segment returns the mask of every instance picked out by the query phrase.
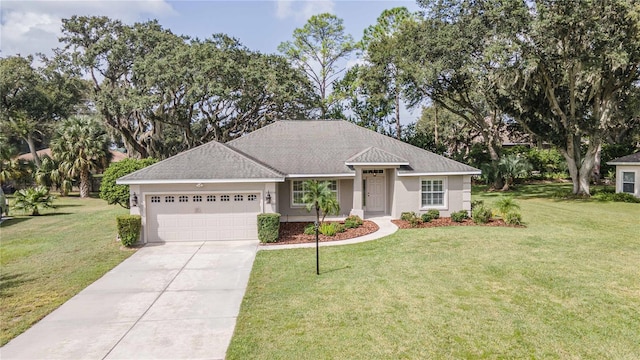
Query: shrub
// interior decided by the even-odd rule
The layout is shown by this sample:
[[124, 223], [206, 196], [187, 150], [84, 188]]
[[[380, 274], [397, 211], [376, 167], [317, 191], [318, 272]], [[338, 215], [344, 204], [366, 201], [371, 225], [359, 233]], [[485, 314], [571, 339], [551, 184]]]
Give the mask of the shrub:
[[335, 236], [338, 231], [337, 227], [335, 223], [324, 223], [320, 225], [319, 232], [326, 236]]
[[475, 224], [484, 224], [488, 223], [492, 216], [492, 209], [482, 206], [478, 206], [472, 210], [472, 218]]
[[259, 240], [263, 243], [270, 243], [278, 241], [280, 222], [280, 213], [263, 213], [257, 215], [258, 229], [258, 236]]
[[128, 209], [130, 194], [128, 185], [119, 185], [115, 183], [117, 179], [128, 174], [146, 167], [155, 163], [157, 160], [150, 158], [145, 159], [124, 159], [121, 161], [111, 163], [104, 173], [102, 179], [100, 189], [100, 198], [107, 201], [110, 204], [118, 204], [123, 207]]
[[484, 200], [473, 200], [471, 203], [471, 209], [473, 210], [475, 207], [484, 206]]
[[428, 210], [426, 213], [422, 214], [421, 218], [422, 222], [429, 222], [432, 220], [438, 219], [440, 216], [439, 211], [434, 209], [430, 209], [432, 210]]
[[517, 211], [513, 211], [508, 213], [504, 216], [504, 220], [507, 224], [512, 225], [521, 225], [522, 223], [522, 218], [521, 214]]
[[495, 204], [498, 208], [498, 210], [502, 217], [504, 218], [506, 214], [520, 209], [520, 206], [515, 201], [512, 197], [502, 197], [502, 198], [498, 200]]
[[411, 227], [415, 227], [419, 226], [422, 222], [421, 218], [414, 214], [415, 215], [408, 220], [410, 224]]
[[30, 216], [38, 216], [40, 207], [45, 208], [51, 208], [53, 207], [52, 203], [55, 198], [54, 196], [49, 194], [49, 189], [39, 185], [38, 187], [19, 190], [15, 193], [15, 199], [13, 208], [17, 210], [21, 210], [25, 212], [31, 212]]
[[465, 210], [461, 210], [451, 214], [451, 217], [452, 221], [457, 222], [461, 222], [469, 218], [468, 212]]
[[352, 216], [347, 217], [344, 222], [344, 226], [347, 228], [356, 228], [360, 227], [363, 223], [363, 221], [359, 216], [355, 215], [350, 215]]
[[592, 196], [594, 198], [603, 201], [625, 202], [628, 203], [640, 203], [640, 198], [637, 198], [631, 194], [627, 193], [617, 193], [599, 192]]
[[413, 218], [417, 217], [417, 214], [414, 212], [402, 212], [401, 215], [401, 220], [408, 221], [410, 221], [411, 218]]
[[129, 247], [133, 245], [138, 242], [140, 236], [141, 224], [141, 216], [137, 215], [121, 215], [116, 218], [117, 222], [118, 235], [123, 245]]
[[313, 223], [309, 223], [311, 224], [306, 225], [304, 229], [304, 234], [307, 235], [315, 235], [315, 227]]
[[346, 230], [346, 229], [345, 225], [339, 223], [335, 223], [336, 231], [339, 233], [345, 232]]

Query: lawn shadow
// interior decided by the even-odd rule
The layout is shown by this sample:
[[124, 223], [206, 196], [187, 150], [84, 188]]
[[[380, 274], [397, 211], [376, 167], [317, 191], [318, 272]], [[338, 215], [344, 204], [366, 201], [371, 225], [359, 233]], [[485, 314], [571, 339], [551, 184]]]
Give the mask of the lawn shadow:
[[4, 219], [0, 225], [0, 227], [6, 227], [21, 223], [22, 222], [27, 221], [31, 219], [30, 217], [21, 217], [17, 218], [13, 217], [6, 217], [8, 218]]
[[330, 273], [339, 271], [349, 269], [352, 267], [350, 265], [346, 265], [346, 266], [339, 268], [335, 268], [333, 269], [323, 270], [321, 268], [320, 275], [327, 273]]
[[25, 277], [25, 273], [8, 274], [0, 274], [0, 297], [7, 297], [11, 289], [19, 286], [23, 284], [29, 282], [31, 282], [35, 279]]
[[56, 210], [57, 209], [59, 208], [74, 207], [79, 207], [83, 205], [75, 204], [64, 204], [62, 205], [55, 205]]

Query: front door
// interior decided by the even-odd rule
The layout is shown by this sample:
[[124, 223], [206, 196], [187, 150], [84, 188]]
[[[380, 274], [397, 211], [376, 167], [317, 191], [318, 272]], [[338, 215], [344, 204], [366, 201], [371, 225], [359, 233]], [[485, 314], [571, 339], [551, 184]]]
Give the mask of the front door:
[[385, 201], [385, 192], [384, 190], [385, 180], [384, 176], [366, 176], [366, 212], [380, 212], [384, 211]]

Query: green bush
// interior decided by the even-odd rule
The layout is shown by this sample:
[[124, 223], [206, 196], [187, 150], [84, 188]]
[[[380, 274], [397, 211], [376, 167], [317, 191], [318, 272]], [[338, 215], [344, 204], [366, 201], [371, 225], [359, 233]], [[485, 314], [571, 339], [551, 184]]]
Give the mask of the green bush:
[[336, 230], [339, 233], [345, 232], [347, 228], [346, 229], [345, 225], [338, 223], [335, 224]]
[[137, 215], [121, 215], [116, 217], [117, 223], [118, 235], [123, 245], [128, 247], [132, 246], [137, 243], [140, 237], [141, 223], [141, 216]]
[[35, 188], [29, 188], [16, 191], [14, 195], [15, 199], [13, 206], [14, 209], [26, 212], [31, 212], [30, 216], [36, 216], [40, 214], [39, 211], [40, 208], [53, 208], [52, 202], [55, 198], [54, 196], [49, 194], [49, 189], [43, 186], [39, 186]]
[[421, 215], [421, 218], [422, 222], [429, 222], [432, 220], [438, 219], [440, 216], [440, 214], [438, 210], [432, 209], [430, 210], [429, 210], [425, 213]]
[[461, 210], [451, 214], [451, 217], [452, 221], [457, 222], [461, 222], [469, 218], [469, 216], [467, 210]]
[[319, 232], [324, 235], [327, 236], [335, 236], [338, 231], [337, 227], [335, 223], [324, 223], [320, 225]]
[[475, 224], [484, 224], [488, 223], [492, 216], [492, 209], [487, 207], [481, 206], [476, 206], [472, 211], [472, 218]]
[[522, 225], [522, 218], [521, 214], [517, 211], [513, 211], [508, 213], [504, 216], [504, 220], [507, 224], [512, 225]]
[[593, 195], [593, 198], [602, 201], [627, 202], [625, 203], [640, 203], [640, 198], [637, 198], [631, 194], [627, 193], [612, 193], [601, 191]]
[[471, 203], [471, 209], [473, 210], [475, 207], [484, 206], [484, 200], [473, 200]]
[[304, 229], [304, 234], [307, 235], [315, 235], [315, 228], [314, 223], [309, 223], [311, 224], [306, 225]]
[[414, 212], [402, 212], [401, 215], [400, 219], [406, 221], [410, 221], [410, 219], [417, 217], [417, 214]]
[[259, 240], [263, 243], [269, 243], [276, 242], [279, 236], [280, 218], [280, 213], [263, 213], [257, 215], [258, 229], [258, 236]]
[[121, 161], [111, 163], [104, 173], [102, 179], [100, 189], [100, 198], [107, 201], [110, 204], [118, 204], [123, 207], [128, 209], [130, 206], [129, 204], [130, 194], [128, 185], [119, 185], [115, 183], [117, 179], [128, 174], [146, 167], [155, 163], [157, 160], [150, 158], [145, 159], [124, 159]]
[[498, 209], [498, 211], [503, 218], [507, 215], [505, 214], [515, 211], [519, 210], [520, 208], [519, 204], [512, 198], [512, 197], [508, 196], [507, 197], [503, 197], [496, 202], [495, 205]]
[[356, 228], [360, 227], [363, 223], [363, 221], [359, 216], [355, 215], [350, 215], [352, 216], [347, 217], [344, 222], [344, 226], [347, 228]]

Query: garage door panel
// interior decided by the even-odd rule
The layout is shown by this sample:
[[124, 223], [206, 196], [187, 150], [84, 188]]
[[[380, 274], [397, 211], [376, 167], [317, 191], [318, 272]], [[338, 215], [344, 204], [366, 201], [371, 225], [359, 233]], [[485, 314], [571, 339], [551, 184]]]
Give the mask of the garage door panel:
[[[153, 195], [155, 202], [147, 198], [147, 216], [146, 220], [147, 240], [151, 242], [196, 241], [203, 241], [253, 239], [257, 239], [257, 215], [260, 211], [259, 194], [230, 194], [200, 195], [199, 201], [194, 201], [194, 195], [167, 194]], [[165, 201], [173, 198], [173, 202]], [[220, 201], [226, 198], [230, 201]]]

